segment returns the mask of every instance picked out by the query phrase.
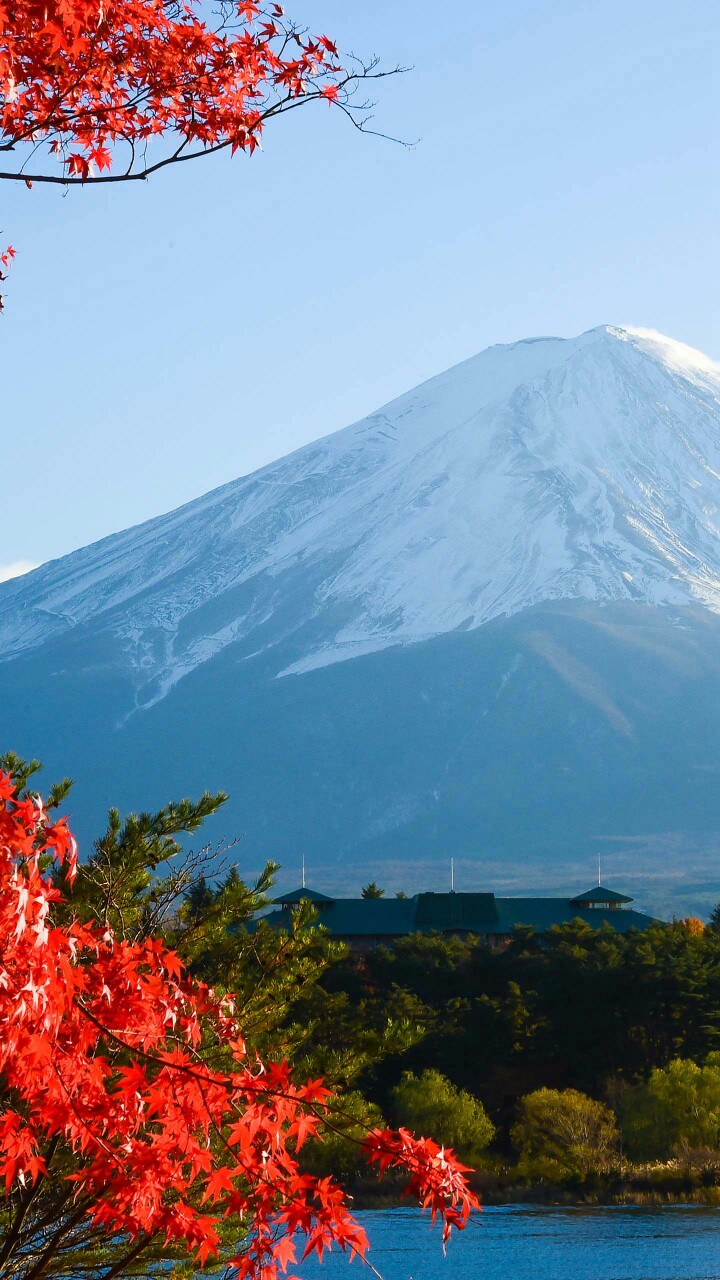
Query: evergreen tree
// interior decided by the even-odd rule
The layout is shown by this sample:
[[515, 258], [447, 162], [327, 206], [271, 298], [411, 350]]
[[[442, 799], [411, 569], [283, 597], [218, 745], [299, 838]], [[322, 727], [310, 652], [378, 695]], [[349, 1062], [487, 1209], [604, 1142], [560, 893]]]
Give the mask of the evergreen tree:
[[209, 908], [212, 903], [214, 896], [212, 889], [208, 886], [205, 874], [201, 873], [198, 878], [183, 895], [189, 918], [198, 918]]
[[384, 890], [380, 888], [374, 880], [362, 889], [361, 895], [363, 899], [379, 899], [384, 897]]

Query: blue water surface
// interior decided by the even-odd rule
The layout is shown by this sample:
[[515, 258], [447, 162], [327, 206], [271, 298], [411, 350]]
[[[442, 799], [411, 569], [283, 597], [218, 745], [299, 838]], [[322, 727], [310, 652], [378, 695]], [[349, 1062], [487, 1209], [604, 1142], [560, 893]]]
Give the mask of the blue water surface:
[[[720, 1213], [718, 1209], [678, 1206], [649, 1209], [633, 1207], [563, 1208], [510, 1206], [485, 1208], [462, 1233], [453, 1233], [444, 1258], [438, 1229], [430, 1229], [428, 1219], [411, 1210], [399, 1209], [358, 1213], [371, 1241], [370, 1261], [385, 1280], [720, 1280]], [[368, 1280], [372, 1273], [355, 1262], [349, 1272], [347, 1259], [333, 1254], [320, 1263], [308, 1261], [294, 1269], [307, 1280]]]

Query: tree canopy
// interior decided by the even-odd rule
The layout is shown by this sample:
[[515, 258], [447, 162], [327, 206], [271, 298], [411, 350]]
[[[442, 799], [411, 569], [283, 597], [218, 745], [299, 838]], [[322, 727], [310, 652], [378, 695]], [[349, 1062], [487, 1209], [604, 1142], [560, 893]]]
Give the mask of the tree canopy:
[[457, 1151], [464, 1160], [474, 1163], [492, 1140], [495, 1130], [481, 1102], [466, 1091], [459, 1089], [438, 1071], [426, 1068], [419, 1077], [412, 1072], [405, 1072], [400, 1081], [394, 1088], [391, 1095], [395, 1113], [401, 1123], [416, 1132], [433, 1134], [439, 1141]]
[[682, 1147], [720, 1149], [720, 1053], [711, 1053], [702, 1066], [688, 1059], [674, 1059], [666, 1067], [653, 1070], [648, 1080], [637, 1084], [622, 1097], [620, 1111], [629, 1154], [643, 1159], [664, 1158]]
[[575, 1175], [583, 1176], [593, 1169], [607, 1168], [619, 1151], [619, 1133], [614, 1114], [608, 1106], [574, 1089], [559, 1090], [542, 1088], [524, 1097], [520, 1105], [520, 1116], [511, 1133], [513, 1143], [521, 1153], [521, 1166], [527, 1173], [553, 1178], [562, 1178]]
[[[123, 897], [115, 879], [108, 911], [75, 915], [67, 898], [78, 878], [78, 852], [65, 819], [51, 821], [40, 799], [26, 790], [27, 769], [19, 779], [0, 771], [0, 1176], [4, 1180], [0, 1273], [30, 1279], [75, 1275], [81, 1258], [86, 1276], [96, 1248], [110, 1240], [115, 1258], [95, 1275], [122, 1275], [151, 1248], [161, 1270], [163, 1249], [181, 1246], [200, 1263], [215, 1259], [237, 1276], [273, 1280], [295, 1260], [294, 1236], [305, 1236], [305, 1255], [334, 1246], [362, 1256], [368, 1243], [335, 1181], [302, 1171], [300, 1160], [305, 1139], [320, 1132], [333, 1100], [320, 1078], [298, 1083], [289, 1064], [263, 1058], [247, 1038], [232, 996], [191, 976], [174, 950], [142, 928], [142, 911], [130, 938], [116, 931], [111, 920]], [[374, 1128], [361, 1138], [366, 1158], [381, 1171], [403, 1169], [409, 1176], [409, 1190], [450, 1228], [463, 1226], [475, 1201], [464, 1180], [464, 1167], [430, 1139], [416, 1139], [406, 1130]], [[125, 824], [111, 819], [112, 840], [99, 843], [93, 866], [84, 874], [88, 897], [112, 883], [122, 841], [153, 843], [153, 823], [142, 816]], [[174, 841], [155, 824], [156, 853], [167, 855]], [[135, 866], [132, 896], [153, 895]], [[165, 812], [167, 826], [178, 825], [178, 807]], [[191, 903], [183, 927], [192, 927]], [[192, 825], [192, 805], [183, 820]]]
[[142, 179], [164, 167], [224, 150], [254, 152], [269, 120], [314, 99], [337, 104], [354, 118], [353, 92], [360, 80], [380, 74], [374, 64], [342, 66], [335, 43], [327, 35], [311, 36], [285, 15], [281, 5], [260, 0], [220, 0], [212, 7], [193, 0], [47, 0], [14, 3], [0, 4], [0, 150], [13, 165], [0, 170], [0, 179], [64, 184]]

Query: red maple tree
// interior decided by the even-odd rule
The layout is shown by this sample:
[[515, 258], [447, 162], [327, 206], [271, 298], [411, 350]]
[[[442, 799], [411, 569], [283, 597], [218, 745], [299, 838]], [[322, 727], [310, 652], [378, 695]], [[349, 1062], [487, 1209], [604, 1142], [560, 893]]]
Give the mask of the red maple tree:
[[[166, 167], [229, 149], [251, 153], [258, 147], [266, 122], [305, 103], [321, 100], [337, 106], [361, 129], [365, 128], [368, 103], [355, 99], [360, 82], [395, 72], [379, 70], [376, 58], [366, 65], [353, 57], [340, 61], [335, 43], [326, 35], [314, 37], [287, 17], [279, 4], [257, 0], [218, 0], [213, 6], [200, 0], [0, 0], [0, 180], [69, 185], [141, 180]], [[0, 281], [14, 252], [9, 246], [0, 260]]]
[[[23, 1229], [36, 1191], [54, 1175], [53, 1163], [60, 1149], [73, 1158], [61, 1174], [72, 1193], [71, 1221], [87, 1220], [130, 1241], [130, 1259], [152, 1241], [183, 1242], [202, 1264], [219, 1253], [222, 1222], [237, 1222], [236, 1244], [227, 1262], [237, 1277], [274, 1280], [295, 1261], [298, 1236], [303, 1242], [302, 1258], [335, 1246], [364, 1258], [367, 1236], [348, 1211], [342, 1190], [330, 1179], [304, 1174], [299, 1161], [303, 1141], [321, 1126], [331, 1096], [320, 1080], [297, 1084], [285, 1063], [264, 1063], [245, 1042], [230, 999], [189, 978], [177, 956], [155, 938], [131, 944], [100, 924], [69, 922], [58, 884], [58, 870], [72, 883], [78, 852], [65, 820], [51, 822], [38, 798], [20, 794], [12, 775], [0, 774], [0, 1137], [0, 1178], [14, 1203], [0, 1247], [0, 1274], [16, 1274], [29, 1255]], [[465, 1167], [431, 1140], [388, 1130], [369, 1133], [364, 1145], [368, 1159], [381, 1169], [398, 1168], [410, 1173], [408, 1190], [442, 1222], [445, 1239], [454, 1225], [462, 1229], [477, 1202], [465, 1183]], [[67, 1228], [67, 1216], [58, 1230], [50, 1219], [33, 1243], [26, 1275], [46, 1275]], [[205, 1048], [210, 1042], [232, 1066], [215, 1068]]]
[[[199, 0], [0, 0], [0, 151], [17, 160], [11, 168], [0, 172], [1, 179], [66, 184], [141, 179], [169, 164], [184, 162], [225, 149], [254, 151], [269, 120], [304, 103], [318, 99], [336, 103], [361, 125], [363, 107], [352, 102], [359, 81], [381, 75], [376, 63], [341, 65], [334, 42], [325, 35], [313, 37], [285, 17], [281, 5], [253, 0], [219, 0], [213, 8]], [[44, 152], [51, 162], [38, 167], [37, 158]]]

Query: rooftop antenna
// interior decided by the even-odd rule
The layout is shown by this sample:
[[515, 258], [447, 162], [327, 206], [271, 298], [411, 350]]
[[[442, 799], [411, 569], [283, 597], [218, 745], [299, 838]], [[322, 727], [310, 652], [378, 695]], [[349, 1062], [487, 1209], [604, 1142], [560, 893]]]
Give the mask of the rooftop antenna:
[[451, 857], [451, 893], [455, 893], [454, 880], [454, 858]]
[[302, 859], [302, 887], [304, 890], [306, 886], [305, 867], [305, 855], [303, 852]]

